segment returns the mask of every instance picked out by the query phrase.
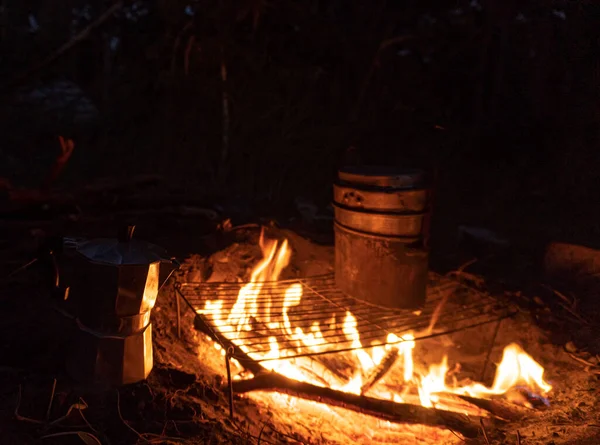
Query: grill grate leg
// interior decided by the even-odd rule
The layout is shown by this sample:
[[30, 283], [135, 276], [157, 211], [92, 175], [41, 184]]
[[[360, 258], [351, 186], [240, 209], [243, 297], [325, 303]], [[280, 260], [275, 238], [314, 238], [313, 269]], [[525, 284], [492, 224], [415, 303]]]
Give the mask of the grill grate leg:
[[181, 320], [180, 299], [180, 294], [179, 292], [175, 292], [176, 303], [177, 319], [177, 336], [180, 340], [181, 336]]
[[494, 330], [492, 338], [486, 356], [481, 372], [480, 379], [478, 381], [483, 382], [485, 377], [485, 373], [488, 365], [492, 350], [495, 345], [500, 326], [502, 319], [499, 319], [496, 324]]
[[228, 400], [229, 402], [229, 410], [230, 418], [234, 421], [234, 412], [233, 389], [233, 383], [231, 373], [231, 369], [230, 360], [234, 352], [234, 348], [231, 346], [229, 346], [225, 358], [226, 362], [227, 380], [228, 380], [229, 394]]

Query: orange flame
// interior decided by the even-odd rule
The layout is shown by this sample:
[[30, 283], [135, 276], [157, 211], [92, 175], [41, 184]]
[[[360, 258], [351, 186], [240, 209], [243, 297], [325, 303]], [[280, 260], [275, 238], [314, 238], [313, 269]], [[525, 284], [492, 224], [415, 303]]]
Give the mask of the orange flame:
[[[363, 349], [355, 316], [348, 310], [341, 324], [341, 330], [353, 349], [351, 353], [344, 355], [344, 362], [352, 365], [351, 377], [346, 378], [333, 372], [328, 367], [309, 357], [286, 357], [286, 350], [280, 347], [280, 341], [293, 342], [299, 351], [312, 352], [323, 352], [327, 343], [318, 323], [314, 322], [307, 333], [301, 326], [293, 326], [289, 316], [290, 309], [301, 304], [304, 289], [300, 283], [291, 284], [285, 291], [283, 304], [274, 311], [269, 291], [263, 291], [264, 281], [277, 281], [281, 273], [289, 263], [292, 253], [287, 241], [266, 240], [261, 232], [260, 243], [263, 257], [252, 271], [250, 281], [241, 288], [236, 301], [229, 313], [225, 314], [223, 300], [207, 301], [204, 309], [198, 312], [212, 317], [212, 321], [225, 337], [237, 345], [253, 359], [262, 361], [264, 367], [296, 380], [360, 395], [363, 381], [375, 367], [381, 364], [386, 355], [398, 353], [397, 367], [402, 367], [402, 382], [387, 382], [381, 381], [369, 389], [369, 395], [396, 401], [403, 401], [409, 392], [413, 392], [413, 398], [423, 406], [445, 409], [442, 394], [456, 394], [484, 398], [501, 395], [520, 385], [542, 394], [548, 393], [553, 387], [543, 379], [544, 368], [515, 343], [506, 346], [493, 383], [489, 388], [480, 383], [459, 386], [448, 384], [448, 359], [445, 355], [440, 363], [431, 365], [426, 372], [414, 362], [415, 335], [411, 332], [389, 334], [385, 345], [378, 345]], [[252, 319], [258, 320], [273, 333], [268, 339], [268, 345], [262, 350], [250, 349], [244, 342], [241, 331], [253, 331]]]

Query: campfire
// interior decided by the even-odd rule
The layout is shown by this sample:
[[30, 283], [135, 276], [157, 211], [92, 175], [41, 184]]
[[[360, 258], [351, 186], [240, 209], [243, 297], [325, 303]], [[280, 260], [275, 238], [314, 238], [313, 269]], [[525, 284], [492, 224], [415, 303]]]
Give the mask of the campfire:
[[316, 402], [305, 409], [328, 410], [328, 406], [342, 407], [395, 424], [418, 424], [449, 428], [466, 436], [476, 434], [477, 420], [492, 415], [503, 417], [525, 406], [548, 402], [546, 398], [553, 388], [544, 378], [544, 368], [516, 343], [506, 345], [490, 386], [462, 376], [460, 364], [453, 360], [451, 350], [437, 350], [438, 360], [427, 365], [420, 359], [419, 341], [499, 321], [513, 314], [509, 305], [491, 299], [477, 302], [453, 301], [449, 293], [430, 301], [419, 311], [410, 311], [386, 308], [348, 297], [337, 290], [333, 279], [329, 275], [282, 280], [283, 273], [290, 262], [292, 250], [287, 240], [268, 239], [262, 231], [259, 240], [262, 257], [252, 270], [249, 281], [244, 283], [179, 283], [178, 293], [198, 313], [196, 326], [227, 360], [230, 393], [247, 393], [269, 403], [289, 405], [292, 396]]

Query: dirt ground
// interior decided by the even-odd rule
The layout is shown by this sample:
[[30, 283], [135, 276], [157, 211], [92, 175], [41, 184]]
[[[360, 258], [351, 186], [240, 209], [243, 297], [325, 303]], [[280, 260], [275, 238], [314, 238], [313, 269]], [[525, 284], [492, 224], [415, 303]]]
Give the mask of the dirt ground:
[[[0, 300], [2, 318], [0, 419], [1, 443], [44, 444], [95, 443], [83, 433], [93, 434], [102, 444], [173, 443], [203, 444], [208, 443], [292, 443], [321, 444], [376, 443], [459, 443], [457, 437], [447, 431], [421, 427], [397, 427], [337, 408], [320, 412], [313, 402], [263, 393], [235, 397], [235, 421], [229, 420], [227, 397], [220, 389], [226, 380], [223, 358], [210, 342], [193, 328], [193, 315], [187, 310], [182, 318], [182, 337], [178, 339], [172, 282], [163, 289], [153, 313], [155, 367], [147, 381], [121, 388], [83, 387], [74, 383], [63, 371], [64, 350], [70, 334], [65, 318], [54, 309], [43, 286], [46, 278], [40, 271], [24, 273], [2, 287]], [[580, 340], [576, 347], [555, 332], [577, 329], [569, 313], [554, 308], [551, 294], [505, 291], [521, 310], [515, 318], [503, 321], [491, 357], [491, 363], [498, 363], [503, 346], [515, 340], [546, 369], [545, 377], [552, 385], [549, 407], [537, 407], [520, 421], [494, 422], [472, 443], [547, 444], [594, 444], [599, 437], [597, 360]], [[179, 279], [200, 277], [215, 281], [238, 276], [243, 279], [259, 256], [256, 228], [197, 239], [198, 251], [215, 252], [209, 259], [206, 255], [190, 257], [179, 274]], [[475, 374], [482, 359], [482, 338], [489, 337], [491, 325], [478, 330], [418, 343], [416, 355], [425, 361], [439, 361], [440, 344], [448, 350], [450, 365], [460, 360], [464, 375]], [[330, 269], [333, 253], [332, 247], [313, 243], [291, 232], [272, 228], [271, 236], [288, 237], [295, 252], [288, 273], [294, 276], [308, 275]], [[492, 284], [475, 283], [493, 292], [504, 292]], [[488, 370], [485, 383], [490, 384], [494, 373], [492, 365]], [[471, 286], [477, 276], [468, 279]]]
[[[492, 363], [498, 364], [504, 347], [513, 342], [520, 344], [531, 356], [546, 368], [545, 378], [553, 385], [548, 408], [532, 411], [522, 421], [496, 424], [494, 429], [487, 434], [491, 443], [503, 443], [554, 444], [594, 443], [598, 440], [596, 407], [597, 403], [597, 373], [577, 360], [578, 356], [565, 350], [565, 345], [552, 342], [552, 332], [542, 327], [558, 320], [561, 313], [553, 314], [545, 303], [538, 296], [535, 310], [523, 302], [533, 297], [518, 292], [510, 298], [522, 309], [516, 317], [502, 322], [490, 357]], [[439, 362], [442, 350], [449, 350], [450, 368], [453, 363], [460, 362], [463, 375], [477, 376], [487, 349], [486, 339], [490, 339], [495, 326], [488, 325], [459, 333], [417, 343], [415, 355], [426, 364]], [[379, 438], [363, 434], [350, 428], [332, 414], [330, 425], [319, 424], [319, 438], [314, 437], [314, 428], [309, 415], [304, 426], [305, 443], [385, 443], [389, 440], [403, 441], [392, 433], [386, 438]], [[274, 231], [276, 237], [287, 237], [294, 249], [294, 259], [291, 268], [301, 275], [308, 262], [316, 273], [326, 271], [332, 259], [333, 252], [331, 247], [312, 244], [288, 231]], [[245, 260], [249, 253], [258, 254], [255, 233], [250, 238], [250, 247], [244, 242], [236, 244], [208, 260], [215, 266], [211, 280], [222, 281], [233, 278], [248, 266]], [[249, 399], [267, 403], [266, 414], [277, 421], [275, 429], [291, 433], [301, 431], [302, 422], [290, 421], [288, 416], [299, 413], [303, 405], [310, 413], [310, 402], [286, 401], [287, 412], [281, 412], [282, 403], [278, 403], [265, 394], [257, 398], [250, 395]], [[199, 354], [203, 358], [210, 356], [217, 358], [215, 372], [223, 374], [223, 367], [218, 353], [209, 346]], [[440, 443], [445, 440], [451, 443], [455, 437], [438, 437], [434, 438], [432, 443]], [[486, 383], [490, 384], [493, 377], [493, 367], [486, 372]], [[420, 443], [427, 443], [429, 433], [421, 431]], [[410, 439], [404, 438], [410, 444], [414, 438], [411, 434], [419, 435], [418, 431], [408, 431]], [[264, 419], [265, 408], [259, 404], [259, 411]], [[486, 443], [482, 436], [479, 443]]]

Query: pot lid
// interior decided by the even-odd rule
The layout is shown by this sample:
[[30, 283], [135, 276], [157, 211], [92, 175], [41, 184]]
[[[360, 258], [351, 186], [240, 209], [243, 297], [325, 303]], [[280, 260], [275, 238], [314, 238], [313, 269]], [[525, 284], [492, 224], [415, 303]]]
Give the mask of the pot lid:
[[117, 266], [124, 265], [142, 265], [149, 264], [167, 259], [166, 251], [162, 248], [156, 245], [140, 240], [132, 239], [132, 237], [135, 226], [128, 226], [121, 231], [119, 238], [103, 238], [88, 240], [83, 240], [65, 239], [65, 245], [69, 245], [82, 255], [91, 261], [98, 263]]
[[340, 181], [351, 184], [376, 187], [394, 187], [398, 188], [415, 187], [422, 185], [425, 175], [424, 171], [419, 169], [405, 169], [391, 166], [369, 165], [363, 166], [347, 166], [339, 169], [338, 174]]

